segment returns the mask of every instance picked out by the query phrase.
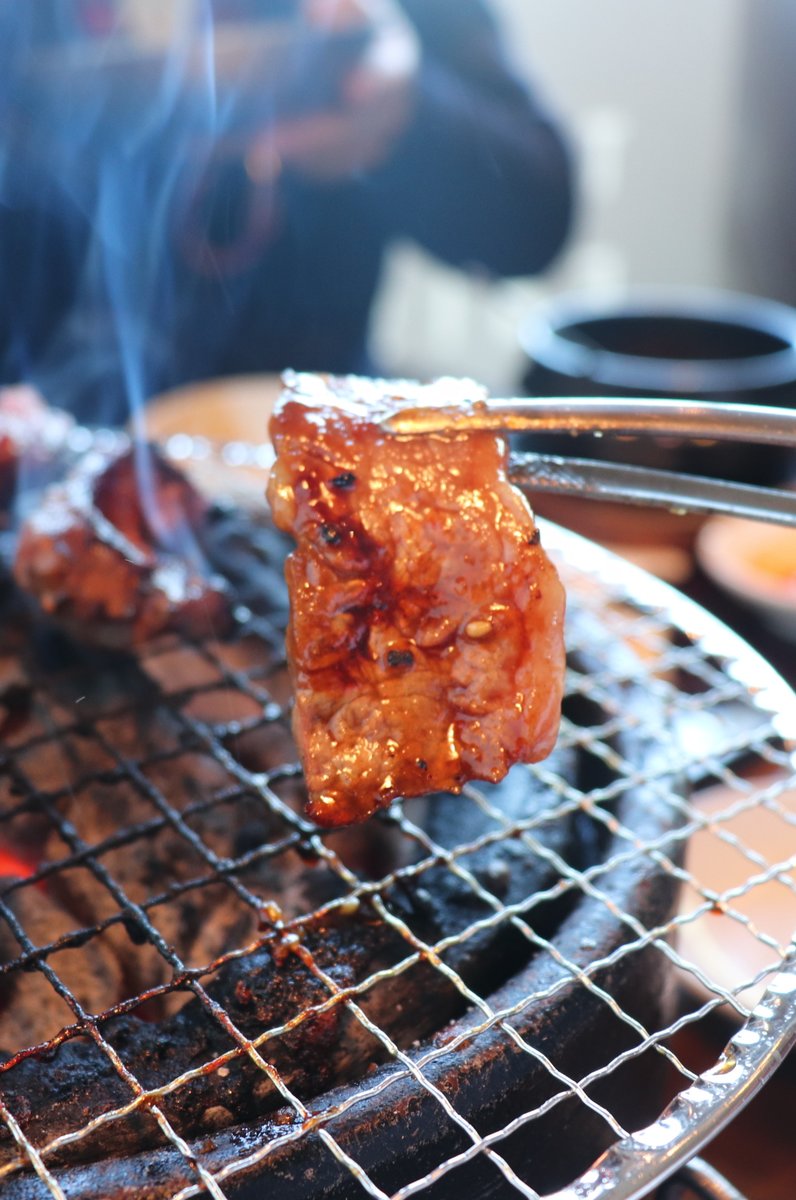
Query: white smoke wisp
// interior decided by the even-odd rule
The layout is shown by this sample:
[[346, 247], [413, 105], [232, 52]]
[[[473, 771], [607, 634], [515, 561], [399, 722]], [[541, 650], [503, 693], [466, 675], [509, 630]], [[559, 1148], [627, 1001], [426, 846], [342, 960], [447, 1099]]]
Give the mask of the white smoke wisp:
[[[94, 426], [125, 425], [133, 432], [139, 490], [146, 519], [157, 540], [162, 540], [153, 465], [144, 434], [145, 403], [174, 371], [174, 335], [190, 299], [180, 277], [179, 236], [186, 213], [239, 114], [239, 97], [233, 81], [227, 80], [223, 97], [217, 87], [213, 0], [179, 0], [159, 5], [149, 0], [0, 0], [0, 106], [5, 114], [8, 137], [0, 140], [0, 255], [7, 244], [12, 268], [0, 288], [1, 338], [0, 383], [33, 383], [51, 404]], [[192, 560], [197, 556], [186, 524], [186, 546], [169, 546]], [[198, 343], [221, 335], [221, 330], [195, 330]]]
[[[222, 95], [217, 85], [216, 33], [212, 0], [175, 0], [163, 6], [148, 0], [39, 0], [23, 6], [0, 0], [0, 97], [8, 135], [0, 144], [0, 240], [19, 247], [13, 289], [6, 281], [0, 382], [35, 382], [53, 403], [70, 409], [93, 424], [136, 422], [152, 389], [169, 376], [173, 334], [189, 299], [180, 275], [180, 238], [185, 216], [241, 116], [242, 101], [234, 79], [227, 72]], [[85, 16], [86, 12], [105, 13], [95, 29]], [[219, 331], [197, 330], [197, 344]]]

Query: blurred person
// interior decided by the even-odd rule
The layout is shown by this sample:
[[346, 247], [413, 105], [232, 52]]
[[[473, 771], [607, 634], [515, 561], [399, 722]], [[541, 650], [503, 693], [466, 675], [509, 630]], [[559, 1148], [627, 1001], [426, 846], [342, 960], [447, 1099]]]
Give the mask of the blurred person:
[[[85, 417], [123, 420], [130, 401], [196, 378], [294, 368], [340, 372], [368, 370], [367, 326], [385, 249], [395, 238], [411, 238], [446, 263], [509, 277], [545, 270], [567, 239], [572, 211], [572, 166], [566, 140], [556, 120], [513, 70], [488, 0], [174, 0], [159, 34], [144, 0], [38, 0], [28, 8], [0, 0], [2, 107], [10, 133], [0, 165], [0, 255], [5, 283], [0, 292], [0, 382], [24, 378], [37, 382], [55, 403], [67, 403]], [[310, 37], [306, 76], [288, 97], [269, 93], [269, 80], [218, 72], [230, 30], [255, 43], [264, 15]], [[178, 43], [197, 13], [204, 14], [213, 59], [199, 87], [195, 52], [180, 55], [156, 41], [164, 32]], [[328, 55], [353, 44], [333, 98], [320, 87]], [[132, 29], [143, 47], [137, 72], [106, 50]]]

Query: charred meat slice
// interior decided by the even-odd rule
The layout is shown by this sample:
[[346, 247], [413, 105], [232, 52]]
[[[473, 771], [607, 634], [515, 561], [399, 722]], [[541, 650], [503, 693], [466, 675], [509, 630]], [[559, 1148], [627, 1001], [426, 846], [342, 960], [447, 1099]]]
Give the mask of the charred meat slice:
[[[500, 781], [513, 763], [538, 761], [549, 753], [557, 736], [564, 675], [564, 590], [542, 547], [531, 509], [506, 477], [507, 447], [501, 438], [485, 432], [400, 437], [384, 432], [378, 422], [398, 407], [435, 403], [435, 387], [295, 376], [270, 422], [277, 457], [267, 492], [276, 525], [294, 534], [298, 545], [285, 567], [292, 608], [287, 644], [295, 685], [294, 730], [303, 760], [312, 818], [329, 827], [361, 819], [396, 798], [439, 790], [458, 791], [468, 779]], [[455, 399], [455, 385], [445, 383], [444, 401]]]
[[199, 544], [206, 515], [205, 502], [189, 482], [151, 447], [139, 445], [106, 453], [94, 450], [85, 456], [65, 481], [45, 491], [40, 503], [22, 526], [13, 570], [18, 585], [37, 598], [42, 608], [82, 639], [121, 649], [139, 645], [155, 635], [178, 628], [190, 636], [219, 631], [229, 622], [229, 604], [224, 582], [207, 572]]

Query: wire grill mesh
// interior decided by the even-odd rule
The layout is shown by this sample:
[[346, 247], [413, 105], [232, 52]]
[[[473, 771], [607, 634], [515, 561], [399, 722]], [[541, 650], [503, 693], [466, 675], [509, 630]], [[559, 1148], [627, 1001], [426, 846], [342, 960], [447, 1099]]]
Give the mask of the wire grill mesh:
[[[289, 691], [281, 647], [282, 600], [278, 572], [266, 577], [276, 602], [263, 612], [244, 584], [252, 555], [270, 568], [279, 551], [271, 531], [253, 526], [240, 547], [229, 537], [227, 555], [241, 594], [235, 638], [188, 643], [172, 636], [150, 647], [137, 663], [75, 650], [8, 599], [0, 680], [3, 707], [0, 1028], [0, 1116], [5, 1129], [0, 1186], [9, 1196], [122, 1195], [121, 1176], [96, 1171], [109, 1156], [124, 1162], [132, 1124], [141, 1136], [152, 1196], [241, 1195], [266, 1173], [275, 1186], [293, 1150], [303, 1151], [306, 1194], [439, 1197], [463, 1188], [469, 1194], [539, 1196], [538, 1183], [517, 1145], [532, 1146], [546, 1116], [566, 1113], [567, 1128], [598, 1127], [597, 1145], [614, 1146], [599, 1173], [574, 1153], [557, 1182], [561, 1195], [597, 1196], [608, 1175], [630, 1195], [670, 1167], [678, 1137], [693, 1150], [695, 1097], [703, 1096], [705, 1136], [757, 1072], [778, 1057], [793, 1036], [792, 932], [796, 925], [796, 704], [790, 692], [754, 654], [694, 606], [602, 551], [551, 526], [546, 535], [566, 582], [571, 613], [569, 699], [597, 716], [563, 720], [559, 758], [522, 770], [545, 802], [523, 810], [488, 790], [470, 786], [458, 802], [450, 839], [441, 839], [422, 802], [396, 806], [361, 833], [320, 835], [300, 814], [301, 786], [285, 717]], [[497, 1044], [544, 1076], [544, 1090], [519, 1092], [510, 1111], [478, 1120], [443, 1071], [448, 1062]], [[551, 1011], [575, 994], [607, 1013], [621, 1032], [610, 1052], [576, 1068], [524, 1019], [530, 1007]], [[399, 1173], [388, 1178], [367, 1139], [349, 1137], [352, 1117], [373, 1102], [413, 1120], [407, 1085], [427, 1103], [419, 1117], [445, 1130], [434, 1159], [399, 1140]], [[715, 1083], [700, 1077], [677, 1040], [681, 1031], [717, 1014], [746, 1024], [747, 1067], [735, 1075], [719, 1063]], [[79, 1093], [88, 1059], [110, 1087], [65, 1103], [54, 1132], [24, 1102], [30, 1078], [68, 1052], [63, 1071]], [[376, 958], [340, 967], [307, 932], [335, 926], [356, 912], [389, 936]], [[507, 987], [505, 963], [493, 989], [467, 972], [472, 950], [508, 930], [512, 954], [544, 964], [531, 989]], [[576, 953], [545, 926], [545, 917], [578, 899], [609, 916], [623, 933], [607, 955], [583, 933]], [[619, 907], [610, 881], [620, 871], [646, 871], [680, 897], [676, 912], [657, 923]], [[277, 968], [289, 960], [301, 977], [300, 996], [258, 1020], [239, 1020], [258, 1000], [247, 982], [264, 952]], [[677, 1006], [652, 1027], [611, 980], [635, 962], [676, 987]], [[426, 985], [441, 1018], [412, 1039], [402, 1019], [383, 1023], [372, 998], [405, 979], [414, 981], [395, 1003], [411, 1005]], [[341, 1028], [354, 1032], [360, 1065], [331, 1092], [317, 1086], [318, 1056], [333, 1057]], [[634, 790], [668, 817], [652, 836], [624, 820], [616, 801]], [[258, 1120], [240, 1127], [229, 1087], [238, 1077], [273, 1100]], [[538, 890], [516, 897], [509, 885], [517, 848], [542, 871]], [[437, 934], [421, 909], [450, 887], [459, 922]], [[579, 858], [564, 848], [555, 831], [573, 820], [604, 853]], [[178, 1042], [189, 1011], [202, 1036], [181, 1059], [156, 1042], [159, 1024]], [[651, 1081], [643, 1103], [616, 1104], [628, 1067]], [[574, 751], [594, 764], [588, 788], [560, 766]], [[632, 1137], [634, 1110], [650, 1118], [673, 1102], [653, 1133]], [[306, 1069], [286, 1069], [304, 1038], [316, 1044], [316, 1057]], [[129, 1043], [149, 1040], [167, 1064], [160, 1074]], [[206, 1131], [199, 1137], [182, 1101], [196, 1091]], [[713, 874], [717, 854], [732, 859], [729, 882]], [[235, 1006], [216, 981], [233, 972]], [[642, 692], [652, 704], [626, 702]]]

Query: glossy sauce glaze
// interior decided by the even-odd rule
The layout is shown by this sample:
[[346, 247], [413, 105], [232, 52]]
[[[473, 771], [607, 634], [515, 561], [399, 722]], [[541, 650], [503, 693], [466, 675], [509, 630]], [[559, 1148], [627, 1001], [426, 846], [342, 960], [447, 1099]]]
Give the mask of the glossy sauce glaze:
[[[440, 790], [457, 791], [470, 779], [499, 781], [515, 761], [537, 761], [549, 753], [557, 737], [564, 675], [564, 591], [541, 545], [533, 516], [523, 496], [506, 479], [506, 443], [490, 432], [398, 437], [383, 431], [378, 422], [397, 407], [435, 402], [435, 388], [297, 376], [270, 421], [277, 458], [267, 491], [276, 525], [293, 534], [299, 544], [285, 566], [292, 607], [287, 647], [295, 686], [294, 731], [305, 768], [310, 814], [321, 825], [339, 825], [363, 818], [396, 798]], [[450, 401], [456, 385], [446, 382], [445, 401]]]

